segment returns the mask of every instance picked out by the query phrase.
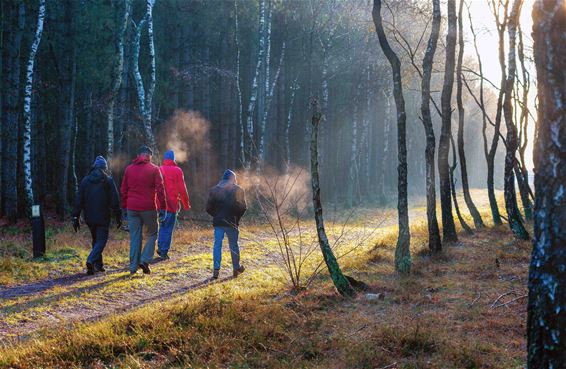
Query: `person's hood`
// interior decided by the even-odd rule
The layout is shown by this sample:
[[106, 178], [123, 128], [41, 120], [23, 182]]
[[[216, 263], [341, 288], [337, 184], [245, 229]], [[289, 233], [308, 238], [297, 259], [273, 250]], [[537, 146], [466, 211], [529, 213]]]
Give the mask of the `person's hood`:
[[139, 155], [131, 162], [134, 164], [145, 164], [150, 162], [150, 158], [148, 155], [142, 154], [140, 155]]
[[162, 162], [162, 166], [177, 166], [176, 162], [172, 160], [167, 159]]
[[218, 182], [217, 186], [222, 188], [229, 187], [235, 185], [235, 182], [232, 180], [230, 179], [226, 180], [224, 179], [219, 182]]
[[107, 175], [104, 171], [99, 168], [92, 168], [87, 178], [90, 182], [95, 183], [99, 183], [105, 180], [107, 176]]

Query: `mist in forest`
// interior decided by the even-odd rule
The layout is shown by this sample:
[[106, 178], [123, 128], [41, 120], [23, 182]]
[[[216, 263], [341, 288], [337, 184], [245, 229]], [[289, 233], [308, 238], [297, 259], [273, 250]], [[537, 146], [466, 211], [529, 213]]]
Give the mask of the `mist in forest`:
[[210, 150], [211, 146], [209, 135], [210, 123], [198, 112], [194, 111], [176, 110], [171, 118], [164, 124], [162, 138], [162, 146], [168, 150], [174, 150], [176, 162], [181, 164], [198, 154], [202, 155], [206, 150]]
[[[158, 153], [173, 148], [194, 195], [196, 208], [202, 207], [208, 187], [216, 182], [225, 168], [239, 170], [249, 164], [254, 172], [258, 166], [285, 176], [288, 166], [309, 169], [310, 97], [318, 97], [324, 117], [320, 127], [319, 146], [322, 199], [337, 206], [393, 206], [397, 193], [397, 115], [393, 96], [391, 69], [379, 45], [372, 19], [371, 8], [366, 1], [341, 1], [313, 0], [300, 2], [241, 0], [236, 2], [158, 1], [152, 6], [152, 35], [148, 35], [147, 3], [134, 1], [128, 13], [121, 2], [55, 2], [48, 7], [42, 41], [59, 45], [52, 50], [41, 43], [36, 54], [31, 122], [31, 168], [34, 196], [40, 203], [48, 194], [57, 197], [59, 211], [73, 201], [75, 185], [88, 171], [96, 155], [109, 155], [113, 177], [120, 179], [123, 169], [135, 156], [138, 146], [156, 141]], [[425, 134], [421, 120], [421, 64], [430, 30], [431, 3], [391, 1], [383, 12], [390, 43], [400, 58], [407, 111], [408, 194], [416, 199], [425, 195]], [[494, 133], [491, 123], [482, 128], [482, 111], [466, 87], [463, 96], [465, 126], [463, 135], [470, 187], [486, 188], [486, 163], [483, 133], [490, 144]], [[494, 70], [493, 55], [484, 53], [494, 42], [485, 20], [493, 17], [488, 8], [476, 5], [463, 9], [465, 50], [462, 70], [471, 91], [479, 97], [478, 65], [469, 19], [477, 23], [478, 44], [487, 69]], [[444, 12], [431, 82], [432, 120], [438, 143], [441, 121], [435, 106], [440, 106], [445, 54], [446, 17]], [[25, 206], [24, 182], [8, 180], [12, 172], [23, 175], [23, 169], [3, 161], [3, 192], [15, 190], [20, 215]], [[495, 120], [498, 95], [497, 80], [483, 83], [484, 107], [491, 121]], [[495, 186], [502, 189], [504, 145], [499, 143], [495, 160]], [[26, 56], [33, 38], [32, 20], [24, 27], [19, 47]], [[18, 153], [23, 144], [11, 145], [11, 125], [3, 125], [3, 150]], [[529, 31], [523, 30], [527, 68], [532, 68]], [[460, 189], [460, 158], [456, 155], [455, 186]], [[533, 122], [521, 136], [521, 145], [529, 143]], [[37, 15], [37, 5], [28, 4], [27, 17]], [[452, 129], [455, 140], [459, 115], [454, 111]], [[503, 123], [499, 134], [506, 135]], [[493, 80], [497, 74], [485, 72]], [[119, 74], [119, 85], [112, 86]]]

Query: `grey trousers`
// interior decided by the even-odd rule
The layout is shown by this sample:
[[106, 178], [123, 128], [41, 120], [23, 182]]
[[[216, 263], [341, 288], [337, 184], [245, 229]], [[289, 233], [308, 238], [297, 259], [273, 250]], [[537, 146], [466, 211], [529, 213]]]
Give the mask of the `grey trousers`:
[[[155, 248], [155, 244], [158, 232], [157, 211], [153, 210], [147, 211], [138, 211], [128, 210], [128, 226], [130, 234], [130, 271], [135, 272], [141, 263], [149, 263], [153, 259]], [[148, 237], [142, 252], [142, 228], [144, 224], [148, 230]]]

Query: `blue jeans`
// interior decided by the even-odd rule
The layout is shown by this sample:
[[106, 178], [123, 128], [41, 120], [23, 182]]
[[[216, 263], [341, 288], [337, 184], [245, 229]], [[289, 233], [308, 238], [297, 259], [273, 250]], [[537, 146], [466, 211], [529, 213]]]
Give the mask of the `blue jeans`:
[[158, 243], [158, 254], [162, 256], [167, 254], [169, 250], [171, 245], [173, 232], [175, 227], [177, 214], [175, 213], [167, 212], [163, 221], [160, 225], [157, 243]]
[[221, 265], [222, 253], [222, 245], [224, 237], [224, 234], [226, 234], [228, 238], [230, 251], [231, 251], [232, 264], [234, 270], [239, 269], [240, 267], [240, 252], [238, 242], [239, 231], [237, 229], [229, 227], [214, 227], [214, 237], [213, 260], [213, 266], [215, 270], [219, 270]]
[[[152, 261], [155, 249], [155, 243], [158, 231], [157, 211], [153, 210], [147, 211], [138, 211], [128, 210], [128, 226], [130, 233], [130, 271], [135, 272], [141, 263], [148, 263]], [[148, 232], [148, 238], [142, 252], [142, 228], [144, 224], [147, 228]]]
[[90, 253], [87, 258], [87, 262], [93, 265], [97, 269], [101, 269], [103, 266], [103, 262], [102, 253], [106, 245], [108, 239], [109, 233], [109, 226], [94, 225], [90, 224], [88, 226], [91, 233], [92, 239], [92, 249]]

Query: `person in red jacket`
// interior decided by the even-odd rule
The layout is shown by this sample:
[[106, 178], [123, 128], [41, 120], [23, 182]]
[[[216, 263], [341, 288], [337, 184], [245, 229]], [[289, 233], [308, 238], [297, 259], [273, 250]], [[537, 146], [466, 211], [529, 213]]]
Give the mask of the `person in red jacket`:
[[[130, 273], [135, 274], [140, 267], [145, 275], [150, 273], [149, 263], [153, 258], [158, 230], [158, 211], [160, 221], [164, 219], [166, 206], [164, 185], [162, 176], [159, 168], [151, 162], [153, 152], [148, 146], [142, 146], [138, 151], [138, 155], [126, 169], [122, 180], [121, 189], [122, 206], [127, 210], [128, 227], [130, 232]], [[147, 227], [149, 236], [142, 252], [142, 225]]]
[[174, 150], [167, 150], [164, 155], [164, 160], [160, 168], [164, 180], [166, 195], [166, 212], [164, 220], [160, 224], [158, 239], [158, 254], [162, 260], [169, 259], [168, 252], [170, 248], [175, 225], [178, 212], [181, 210], [181, 204], [186, 211], [191, 209], [189, 198], [184, 178], [183, 171], [179, 168], [175, 162]]

